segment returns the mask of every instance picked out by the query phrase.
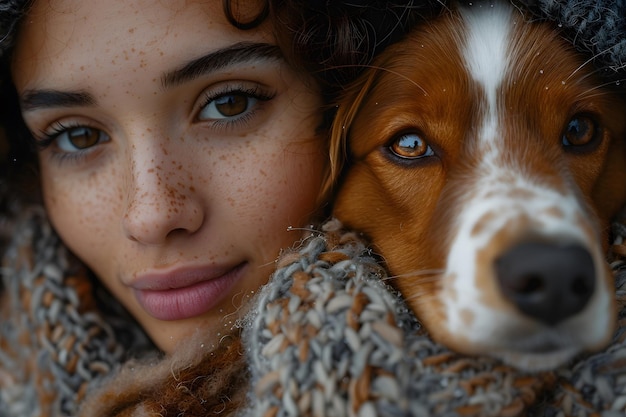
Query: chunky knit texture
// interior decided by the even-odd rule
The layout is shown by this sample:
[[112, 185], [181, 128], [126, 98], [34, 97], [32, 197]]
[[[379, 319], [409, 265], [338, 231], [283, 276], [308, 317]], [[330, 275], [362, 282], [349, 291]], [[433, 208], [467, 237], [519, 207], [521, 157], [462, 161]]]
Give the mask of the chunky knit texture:
[[[342, 230], [339, 222], [331, 221], [324, 226], [323, 232], [307, 241], [301, 250], [280, 260], [281, 265], [261, 294], [244, 336], [253, 376], [253, 388], [248, 415], [257, 417], [284, 416], [547, 416], [623, 416], [626, 411], [626, 264], [621, 260], [614, 262], [620, 326], [609, 348], [592, 356], [581, 358], [553, 372], [525, 374], [488, 358], [471, 358], [456, 354], [431, 340], [407, 308], [399, 294], [385, 284], [385, 273], [371, 256], [365, 243], [354, 233]], [[617, 240], [619, 252], [625, 249], [622, 237]]]
[[626, 0], [538, 0], [540, 14], [557, 23], [581, 50], [591, 52], [596, 59], [598, 65], [615, 74], [626, 67]]
[[151, 345], [141, 329], [123, 311], [117, 302], [111, 298], [88, 278], [87, 272], [67, 251], [49, 225], [41, 207], [31, 207], [23, 209], [13, 228], [14, 236], [11, 246], [4, 256], [3, 275], [0, 298], [0, 417], [75, 416], [91, 382], [98, 382], [116, 369], [132, 354], [151, 350]]

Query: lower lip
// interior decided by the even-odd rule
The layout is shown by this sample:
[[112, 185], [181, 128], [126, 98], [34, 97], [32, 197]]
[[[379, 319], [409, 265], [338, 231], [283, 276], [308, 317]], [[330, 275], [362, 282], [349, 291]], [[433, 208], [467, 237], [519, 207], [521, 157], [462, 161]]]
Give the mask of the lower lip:
[[139, 303], [147, 313], [159, 320], [170, 321], [181, 320], [203, 315], [213, 309], [229, 294], [235, 285], [243, 276], [246, 263], [237, 266], [222, 276], [186, 287], [159, 291], [149, 290], [134, 290], [135, 296]]

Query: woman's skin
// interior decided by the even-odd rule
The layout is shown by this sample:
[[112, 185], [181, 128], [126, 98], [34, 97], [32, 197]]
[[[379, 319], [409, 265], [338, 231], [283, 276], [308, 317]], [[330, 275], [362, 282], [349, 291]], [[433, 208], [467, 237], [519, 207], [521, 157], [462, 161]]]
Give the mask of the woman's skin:
[[315, 214], [325, 163], [324, 139], [315, 134], [320, 121], [321, 98], [310, 80], [290, 68], [277, 48], [270, 21], [248, 32], [235, 28], [225, 19], [221, 1], [75, 0], [37, 0], [21, 27], [11, 67], [25, 120], [41, 149], [39, 156], [44, 201], [54, 227], [71, 250], [84, 261], [139, 322], [162, 350], [170, 352], [178, 341], [198, 329], [217, 338], [223, 326], [230, 326], [243, 302], [268, 279], [280, 249], [290, 247], [300, 236], [287, 228], [303, 226]]

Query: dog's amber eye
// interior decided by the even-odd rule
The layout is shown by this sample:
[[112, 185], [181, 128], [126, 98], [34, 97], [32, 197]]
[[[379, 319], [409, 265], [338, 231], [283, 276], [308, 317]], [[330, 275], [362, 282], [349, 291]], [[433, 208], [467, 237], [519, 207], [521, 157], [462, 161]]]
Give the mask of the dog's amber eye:
[[416, 159], [434, 155], [433, 151], [426, 141], [425, 141], [418, 135], [414, 133], [408, 133], [400, 136], [393, 141], [389, 147], [393, 154], [401, 158], [408, 159]]
[[596, 125], [594, 121], [591, 117], [584, 115], [577, 115], [568, 122], [562, 137], [562, 142], [564, 146], [582, 147], [593, 143], [597, 136], [596, 131]]

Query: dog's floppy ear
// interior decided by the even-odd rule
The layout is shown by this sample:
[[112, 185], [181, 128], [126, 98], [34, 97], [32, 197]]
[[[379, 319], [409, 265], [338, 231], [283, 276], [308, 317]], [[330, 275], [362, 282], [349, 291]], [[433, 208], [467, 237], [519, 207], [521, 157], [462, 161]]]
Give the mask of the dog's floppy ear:
[[323, 191], [322, 195], [331, 195], [333, 187], [340, 181], [344, 167], [349, 159], [349, 138], [353, 121], [357, 114], [365, 98], [368, 94], [376, 78], [376, 72], [372, 71], [369, 76], [364, 76], [351, 85], [349, 89], [345, 90], [342, 99], [336, 109], [335, 117], [331, 128], [329, 142], [329, 169], [323, 185]]

